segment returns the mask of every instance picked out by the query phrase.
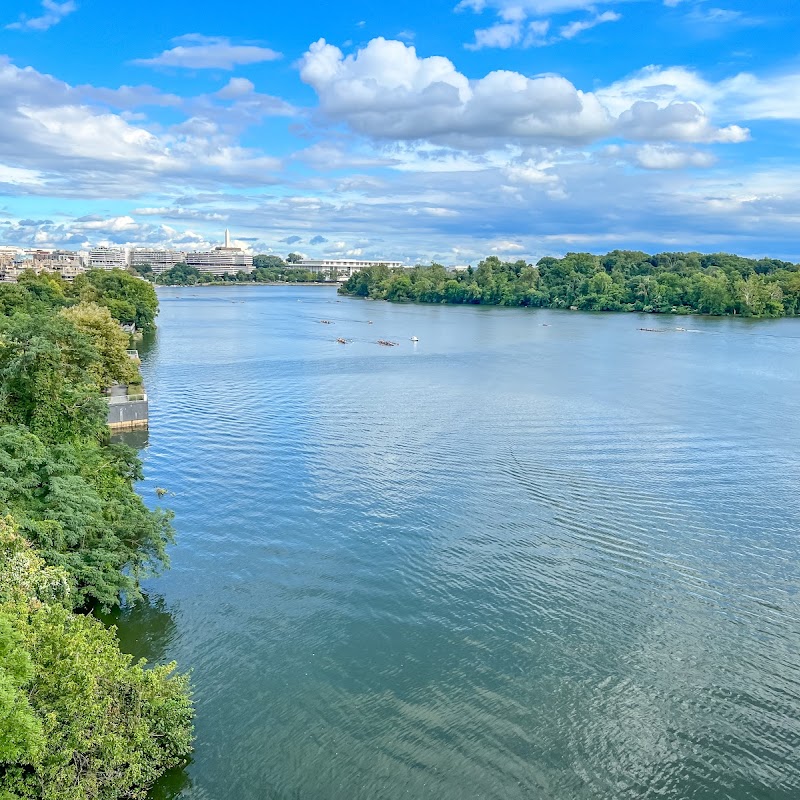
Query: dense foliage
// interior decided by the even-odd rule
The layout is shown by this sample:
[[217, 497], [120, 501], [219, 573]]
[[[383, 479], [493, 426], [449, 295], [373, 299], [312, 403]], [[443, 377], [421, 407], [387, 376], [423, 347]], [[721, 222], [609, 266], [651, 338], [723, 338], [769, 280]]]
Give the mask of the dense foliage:
[[115, 319], [124, 324], [135, 324], [138, 329], [145, 331], [153, 329], [158, 307], [158, 300], [152, 285], [146, 281], [123, 270], [100, 270], [90, 271], [75, 278], [74, 282], [68, 287], [68, 294], [85, 302], [91, 302], [107, 308]]
[[107, 800], [140, 796], [162, 771], [184, 760], [191, 746], [191, 706], [185, 677], [173, 676], [174, 665], [147, 670], [120, 652], [113, 632], [84, 611], [94, 606], [109, 607], [138, 592], [138, 576], [164, 566], [172, 530], [167, 513], [149, 511], [132, 487], [141, 476], [141, 465], [132, 449], [108, 443], [107, 405], [100, 392], [111, 383], [138, 381], [138, 371], [125, 352], [129, 337], [120, 330], [120, 318], [144, 328], [151, 326], [158, 308], [153, 287], [126, 272], [90, 273], [70, 286], [54, 276], [25, 274], [17, 285], [0, 283], [0, 504], [0, 799]]
[[46, 566], [42, 558], [4, 521], [0, 521], [0, 756], [0, 797], [33, 800], [109, 800], [144, 796], [145, 790], [164, 770], [182, 763], [191, 746], [191, 707], [186, 676], [174, 676], [175, 664], [148, 669], [120, 652], [113, 632], [93, 617], [75, 614], [70, 609], [69, 579], [61, 569]]
[[664, 313], [736, 314], [746, 316], [800, 315], [800, 265], [769, 259], [754, 260], [728, 254], [666, 253], [652, 256], [639, 251], [614, 251], [604, 256], [573, 252], [560, 259], [545, 257], [534, 266], [523, 261], [503, 262], [494, 256], [481, 261], [477, 268], [451, 273], [440, 265], [392, 269], [382, 266], [367, 268], [353, 275], [339, 290], [344, 294], [394, 301], [569, 308], [600, 311], [638, 311]]

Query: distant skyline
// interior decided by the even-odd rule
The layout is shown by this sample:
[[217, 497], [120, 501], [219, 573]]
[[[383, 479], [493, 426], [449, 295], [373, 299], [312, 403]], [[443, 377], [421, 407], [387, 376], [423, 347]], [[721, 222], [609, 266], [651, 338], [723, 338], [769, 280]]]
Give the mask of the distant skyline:
[[360, 0], [332, 7], [318, 0], [280, 7], [249, 4], [7, 0], [0, 15], [0, 244], [80, 249], [101, 244], [200, 250], [218, 245], [226, 226], [234, 231], [233, 244], [266, 253], [469, 264], [486, 255], [530, 259], [577, 250], [719, 250], [800, 260], [800, 8], [789, 0], [758, 4], [741, 0], [415, 0], [388, 7]]

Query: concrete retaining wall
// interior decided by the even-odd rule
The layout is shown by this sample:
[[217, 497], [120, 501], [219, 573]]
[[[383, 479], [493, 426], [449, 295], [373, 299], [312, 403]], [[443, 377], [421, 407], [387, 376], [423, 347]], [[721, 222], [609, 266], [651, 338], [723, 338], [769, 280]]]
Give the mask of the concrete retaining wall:
[[129, 430], [148, 427], [148, 403], [146, 399], [121, 402], [113, 402], [109, 405], [108, 424], [112, 431]]

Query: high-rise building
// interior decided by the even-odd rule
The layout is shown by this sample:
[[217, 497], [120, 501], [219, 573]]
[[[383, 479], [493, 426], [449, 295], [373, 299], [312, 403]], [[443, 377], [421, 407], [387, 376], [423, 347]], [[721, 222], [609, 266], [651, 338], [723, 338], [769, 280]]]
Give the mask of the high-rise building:
[[158, 275], [170, 269], [177, 264], [186, 262], [187, 254], [185, 251], [150, 249], [144, 248], [133, 248], [130, 254], [130, 263], [132, 267], [139, 267], [149, 264], [154, 274]]
[[205, 252], [186, 253], [186, 263], [202, 272], [207, 272], [215, 275], [234, 274], [240, 271], [250, 273], [253, 269], [253, 256], [246, 253], [240, 248], [231, 246], [229, 230], [225, 229], [225, 244], [216, 248], [212, 251]]
[[127, 258], [125, 250], [121, 248], [113, 248], [101, 246], [91, 249], [89, 253], [89, 263], [88, 265], [90, 269], [126, 269], [127, 265]]

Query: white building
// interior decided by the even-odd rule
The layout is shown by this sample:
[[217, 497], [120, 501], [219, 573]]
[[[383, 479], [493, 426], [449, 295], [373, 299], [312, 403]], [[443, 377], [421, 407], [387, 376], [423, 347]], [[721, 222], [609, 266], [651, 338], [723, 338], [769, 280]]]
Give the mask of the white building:
[[118, 269], [126, 270], [127, 266], [127, 258], [125, 250], [121, 248], [111, 248], [102, 246], [94, 248], [89, 251], [89, 269], [103, 269], [107, 270]]
[[34, 268], [37, 273], [43, 271], [56, 273], [67, 281], [72, 281], [78, 275], [86, 271], [83, 260], [78, 252], [62, 250], [45, 251], [38, 250], [32, 252]]
[[142, 266], [149, 264], [152, 268], [153, 274], [158, 275], [170, 269], [177, 264], [186, 262], [187, 254], [185, 251], [166, 250], [161, 250], [142, 248], [134, 248], [130, 254], [130, 265], [133, 267]]
[[346, 280], [359, 271], [365, 268], [378, 265], [384, 265], [390, 268], [403, 267], [402, 262], [377, 259], [378, 260], [332, 259], [324, 259], [320, 260], [304, 259], [292, 266], [317, 274], [331, 275], [335, 269], [337, 280]]
[[253, 269], [253, 257], [245, 252], [240, 248], [231, 246], [229, 230], [225, 229], [225, 244], [208, 252], [186, 253], [186, 263], [202, 272], [207, 272], [218, 276], [226, 274], [235, 274], [240, 271], [250, 273]]

